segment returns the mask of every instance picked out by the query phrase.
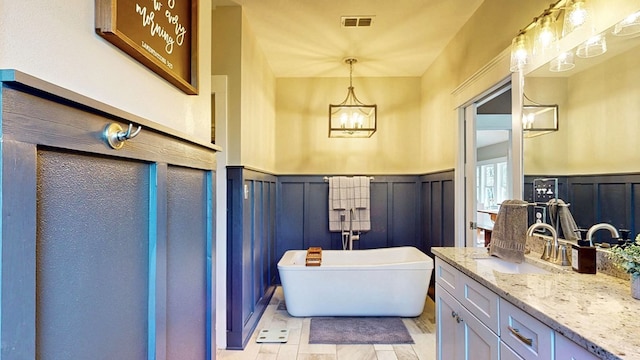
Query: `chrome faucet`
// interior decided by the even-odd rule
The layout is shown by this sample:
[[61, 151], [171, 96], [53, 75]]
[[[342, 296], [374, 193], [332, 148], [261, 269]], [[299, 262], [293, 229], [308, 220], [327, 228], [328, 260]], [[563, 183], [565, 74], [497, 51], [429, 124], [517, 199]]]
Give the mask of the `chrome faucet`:
[[609, 230], [611, 234], [613, 239], [619, 239], [620, 237], [619, 233], [615, 227], [607, 223], [601, 223], [593, 225], [589, 228], [587, 233], [586, 236], [586, 240], [589, 240], [590, 246], [593, 246], [593, 242], [592, 240], [593, 234], [597, 231], [601, 229], [605, 229]]
[[559, 243], [558, 239], [557, 232], [554, 227], [548, 224], [539, 222], [541, 223], [535, 223], [528, 228], [527, 233], [528, 236], [533, 236], [533, 231], [539, 228], [548, 230], [551, 234], [553, 241], [553, 248], [551, 245], [551, 240], [547, 240], [547, 243], [545, 247], [541, 258], [544, 260], [549, 260], [553, 262], [557, 261], [559, 253]]
[[354, 209], [352, 208], [350, 209], [349, 220], [349, 233], [348, 246], [348, 250], [353, 250], [353, 223]]
[[353, 241], [355, 241], [359, 240], [359, 233], [355, 235], [355, 231], [353, 231], [353, 225], [354, 209], [352, 208], [350, 209], [349, 218], [349, 224], [348, 241], [348, 245], [347, 250], [353, 250]]

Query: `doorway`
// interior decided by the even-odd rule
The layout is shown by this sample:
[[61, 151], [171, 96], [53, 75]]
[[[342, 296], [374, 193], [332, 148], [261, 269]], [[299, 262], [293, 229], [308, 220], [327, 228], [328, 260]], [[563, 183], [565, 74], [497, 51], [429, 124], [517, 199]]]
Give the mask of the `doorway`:
[[484, 247], [490, 242], [494, 222], [497, 215], [500, 203], [505, 200], [513, 198], [513, 154], [511, 150], [513, 146], [512, 95], [511, 79], [506, 79], [464, 107], [464, 116], [465, 130], [464, 134], [465, 158], [465, 222], [468, 226], [465, 231], [465, 240], [464, 245], [470, 247]]

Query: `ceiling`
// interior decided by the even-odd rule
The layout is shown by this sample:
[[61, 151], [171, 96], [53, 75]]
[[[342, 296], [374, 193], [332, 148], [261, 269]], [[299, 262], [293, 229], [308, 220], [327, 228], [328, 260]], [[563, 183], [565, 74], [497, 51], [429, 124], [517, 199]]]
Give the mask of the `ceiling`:
[[[353, 76], [378, 77], [421, 76], [480, 5], [484, 0], [213, 0], [213, 6], [242, 6], [248, 24], [276, 77], [348, 77], [349, 69], [343, 59], [354, 56], [358, 61], [353, 68]], [[342, 27], [341, 16], [364, 16], [373, 18], [371, 27]]]

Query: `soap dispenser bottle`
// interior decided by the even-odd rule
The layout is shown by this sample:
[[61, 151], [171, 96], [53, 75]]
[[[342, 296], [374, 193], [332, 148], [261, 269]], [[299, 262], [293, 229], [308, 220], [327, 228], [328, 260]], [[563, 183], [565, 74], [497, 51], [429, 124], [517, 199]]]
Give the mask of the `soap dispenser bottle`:
[[577, 242], [577, 244], [572, 244], [572, 269], [578, 273], [591, 274], [596, 274], [596, 248], [586, 238], [585, 240], [587, 229], [579, 229], [575, 231], [579, 234], [580, 238]]

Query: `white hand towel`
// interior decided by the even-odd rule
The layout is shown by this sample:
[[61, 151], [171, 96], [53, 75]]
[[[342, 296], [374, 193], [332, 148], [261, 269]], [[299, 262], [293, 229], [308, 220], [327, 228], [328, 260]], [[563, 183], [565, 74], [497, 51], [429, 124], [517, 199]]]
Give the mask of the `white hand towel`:
[[354, 207], [357, 209], [370, 209], [370, 180], [368, 176], [358, 176], [353, 178], [354, 184]]
[[346, 177], [340, 176], [338, 177], [331, 177], [329, 180], [329, 205], [330, 210], [348, 210], [348, 192], [350, 188], [350, 180]]

